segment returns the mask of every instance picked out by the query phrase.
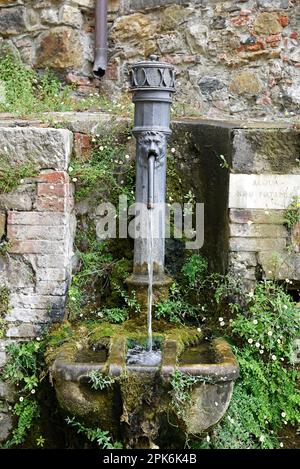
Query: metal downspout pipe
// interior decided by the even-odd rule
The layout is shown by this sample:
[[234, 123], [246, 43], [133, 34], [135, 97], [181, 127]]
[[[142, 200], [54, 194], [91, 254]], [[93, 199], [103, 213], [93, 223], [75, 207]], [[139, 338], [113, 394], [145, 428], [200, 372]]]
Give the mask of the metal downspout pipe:
[[104, 76], [107, 68], [108, 39], [107, 11], [108, 9], [108, 0], [96, 0], [95, 19], [95, 55], [93, 68], [93, 72], [96, 78], [100, 78]]

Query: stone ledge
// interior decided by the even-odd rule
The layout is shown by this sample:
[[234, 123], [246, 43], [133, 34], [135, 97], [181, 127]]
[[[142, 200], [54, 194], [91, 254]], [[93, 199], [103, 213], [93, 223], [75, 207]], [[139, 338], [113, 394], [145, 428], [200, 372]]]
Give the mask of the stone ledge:
[[286, 238], [246, 238], [239, 237], [235, 238], [230, 238], [229, 245], [230, 251], [235, 252], [235, 251], [250, 252], [269, 251], [273, 252], [276, 251], [280, 251], [286, 248]]
[[247, 238], [251, 237], [260, 238], [283, 238], [288, 236], [287, 230], [284, 226], [280, 225], [266, 224], [249, 224], [230, 224], [229, 230], [231, 237], [243, 237]]
[[73, 136], [71, 132], [65, 129], [38, 128], [30, 127], [23, 128], [15, 127], [0, 127], [0, 148], [6, 148], [6, 153], [9, 157], [11, 164], [25, 164], [31, 161], [37, 170], [50, 169], [61, 171], [65, 171], [68, 169], [69, 161], [71, 155], [73, 142]]
[[229, 209], [229, 221], [232, 223], [242, 224], [246, 224], [250, 222], [257, 224], [262, 224], [283, 225], [284, 221], [285, 211], [283, 210], [276, 210], [270, 209], [272, 210], [256, 209]]

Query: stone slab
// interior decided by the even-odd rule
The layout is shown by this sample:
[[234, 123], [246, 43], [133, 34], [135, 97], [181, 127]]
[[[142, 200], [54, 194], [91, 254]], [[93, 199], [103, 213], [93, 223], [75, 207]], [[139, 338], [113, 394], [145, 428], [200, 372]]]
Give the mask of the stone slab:
[[28, 127], [26, 128], [18, 128], [0, 127], [0, 148], [4, 149], [9, 156], [10, 164], [25, 164], [31, 161], [37, 169], [53, 169], [63, 171], [67, 170], [72, 150], [73, 136], [69, 130], [63, 129], [39, 128]]
[[291, 202], [292, 198], [296, 196], [300, 199], [300, 175], [280, 175], [262, 174], [258, 175], [254, 174], [250, 175], [246, 174], [230, 174], [229, 202], [229, 208], [262, 209], [286, 209]]
[[229, 219], [231, 223], [244, 224], [249, 224], [253, 223], [258, 224], [263, 224], [282, 225], [284, 224], [285, 212], [284, 210], [277, 210], [249, 209], [229, 209]]
[[243, 252], [250, 252], [269, 251], [274, 252], [284, 250], [286, 247], [286, 238], [251, 238], [237, 237], [235, 238], [230, 238], [229, 243], [230, 247], [230, 251]]
[[288, 235], [287, 231], [285, 227], [281, 225], [265, 224], [254, 224], [251, 223], [247, 224], [231, 224], [229, 228], [231, 237], [246, 237], [269, 238], [278, 238], [287, 237]]

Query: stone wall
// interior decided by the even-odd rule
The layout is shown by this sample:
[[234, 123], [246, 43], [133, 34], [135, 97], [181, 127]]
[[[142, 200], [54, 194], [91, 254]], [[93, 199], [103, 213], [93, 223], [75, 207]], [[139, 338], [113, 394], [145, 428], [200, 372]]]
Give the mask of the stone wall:
[[[291, 290], [300, 290], [300, 224], [298, 223], [289, 231], [285, 225], [286, 211], [295, 197], [300, 198], [300, 167], [299, 163], [300, 145], [300, 132], [284, 124], [279, 129], [271, 123], [251, 123], [211, 121], [196, 121], [191, 122], [181, 121], [173, 123], [174, 134], [172, 144], [176, 149], [178, 171], [183, 182], [183, 194], [192, 189], [198, 202], [205, 204], [205, 238], [202, 252], [208, 258], [211, 270], [224, 273], [228, 270], [243, 281], [246, 290], [250, 291], [257, 280], [272, 279], [287, 282], [287, 287]], [[227, 165], [219, 156], [226, 159]]]
[[[5, 315], [1, 319], [0, 352], [0, 368], [6, 363], [6, 345], [12, 341], [28, 340], [38, 336], [48, 324], [59, 321], [64, 317], [67, 291], [71, 275], [71, 261], [73, 253], [73, 241], [75, 229], [75, 218], [73, 212], [73, 187], [70, 183], [67, 170], [72, 149], [73, 135], [69, 130], [30, 127], [20, 128], [0, 127], [0, 148], [8, 154], [11, 166], [31, 161], [38, 176], [22, 180], [14, 191], [7, 193], [0, 193], [0, 263], [0, 288], [7, 287], [9, 294], [9, 305]], [[0, 380], [0, 442], [7, 438], [12, 425], [12, 418], [7, 410], [14, 397], [13, 388]]]
[[[101, 82], [102, 89], [115, 99], [119, 98], [120, 90], [127, 91], [128, 64], [156, 53], [164, 60], [175, 65], [178, 73], [178, 89], [177, 98], [179, 111], [189, 113], [199, 113], [210, 116], [284, 116], [297, 111], [300, 103], [300, 61], [299, 32], [300, 10], [299, 0], [236, 0], [228, 1], [206, 0], [109, 0], [109, 65], [106, 77]], [[19, 51], [23, 60], [38, 69], [55, 68], [67, 82], [78, 83], [82, 90], [89, 92], [97, 83], [90, 78], [93, 59], [94, 19], [95, 0], [0, 0], [0, 29], [4, 42], [9, 44], [13, 51]]]

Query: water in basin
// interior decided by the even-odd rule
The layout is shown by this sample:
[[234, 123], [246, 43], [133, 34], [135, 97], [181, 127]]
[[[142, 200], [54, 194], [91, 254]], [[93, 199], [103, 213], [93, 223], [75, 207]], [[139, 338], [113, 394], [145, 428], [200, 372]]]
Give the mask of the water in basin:
[[217, 358], [213, 348], [210, 342], [203, 342], [197, 345], [187, 348], [181, 355], [179, 359], [179, 365], [183, 365], [210, 364], [217, 363]]
[[157, 366], [161, 363], [162, 353], [160, 347], [160, 341], [154, 338], [152, 344], [152, 348], [150, 351], [148, 345], [148, 340], [143, 344], [129, 341], [128, 346], [128, 350], [126, 360], [127, 365], [153, 366]]
[[93, 347], [89, 349], [84, 349], [78, 352], [76, 356], [76, 362], [79, 363], [105, 363], [108, 357], [108, 352], [106, 348], [104, 347]]

